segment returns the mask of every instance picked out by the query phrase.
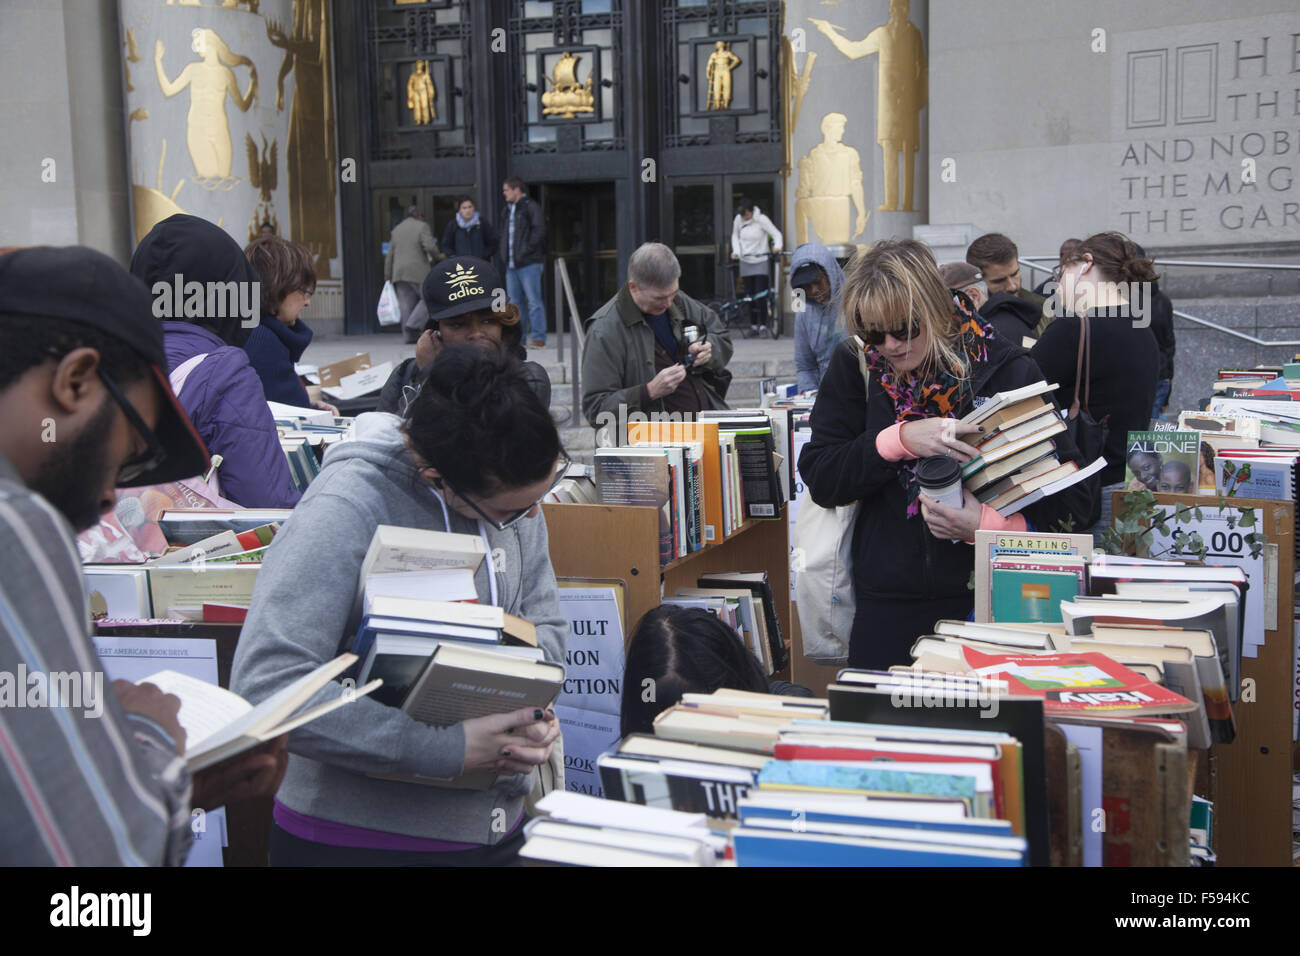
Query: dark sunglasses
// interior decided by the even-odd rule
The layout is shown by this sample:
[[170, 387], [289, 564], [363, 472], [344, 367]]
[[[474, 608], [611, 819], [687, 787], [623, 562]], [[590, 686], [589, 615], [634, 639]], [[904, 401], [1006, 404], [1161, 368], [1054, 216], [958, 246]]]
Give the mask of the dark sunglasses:
[[441, 491], [449, 491], [468, 504], [473, 511], [487, 524], [499, 531], [505, 531], [525, 518], [556, 488], [566, 475], [571, 459], [562, 451], [556, 467], [554, 479], [544, 494], [534, 502], [504, 519], [497, 519], [490, 516], [470, 497], [457, 489], [442, 476], [432, 481], [433, 486]]
[[[146, 444], [145, 449], [123, 461], [119, 467], [115, 481], [116, 487], [125, 487], [141, 475], [153, 470], [164, 462], [167, 456], [155, 433], [149, 427], [112, 378], [101, 366], [96, 371], [109, 394], [118, 405], [133, 428]], [[51, 348], [46, 352], [58, 360], [62, 359], [67, 353]]]
[[899, 341], [909, 341], [920, 334], [921, 328], [919, 320], [913, 316], [906, 327], [887, 330], [868, 330], [863, 333], [863, 339], [869, 346], [878, 347], [884, 344], [886, 336], [892, 336]]

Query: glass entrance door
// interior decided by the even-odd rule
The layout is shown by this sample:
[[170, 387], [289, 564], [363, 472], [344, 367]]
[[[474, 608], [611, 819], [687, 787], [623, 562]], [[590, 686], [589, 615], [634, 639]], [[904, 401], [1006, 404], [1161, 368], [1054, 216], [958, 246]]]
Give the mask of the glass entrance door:
[[699, 299], [728, 298], [737, 294], [738, 262], [732, 259], [731, 239], [732, 225], [742, 199], [749, 199], [781, 229], [783, 225], [779, 210], [780, 185], [776, 175], [748, 175], [675, 178], [667, 192], [669, 207], [666, 211], [670, 247], [674, 249], [682, 268], [681, 288], [688, 294]]
[[[618, 259], [614, 187], [612, 182], [590, 183], [545, 183], [541, 187], [548, 230], [548, 245], [552, 257], [564, 257], [581, 320], [585, 322], [602, 305], [616, 294], [618, 285], [617, 263]], [[545, 275], [547, 311], [550, 316], [554, 299], [552, 268], [548, 268]]]

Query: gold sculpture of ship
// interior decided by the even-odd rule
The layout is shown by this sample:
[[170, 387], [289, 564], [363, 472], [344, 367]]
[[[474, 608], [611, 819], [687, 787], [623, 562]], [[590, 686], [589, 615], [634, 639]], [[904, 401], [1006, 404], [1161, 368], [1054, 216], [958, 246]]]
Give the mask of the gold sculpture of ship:
[[543, 115], [558, 115], [564, 119], [573, 119], [577, 113], [594, 113], [594, 98], [592, 78], [590, 72], [584, 84], [577, 81], [576, 72], [579, 57], [565, 51], [555, 66], [552, 76], [542, 76], [553, 88], [542, 93]]

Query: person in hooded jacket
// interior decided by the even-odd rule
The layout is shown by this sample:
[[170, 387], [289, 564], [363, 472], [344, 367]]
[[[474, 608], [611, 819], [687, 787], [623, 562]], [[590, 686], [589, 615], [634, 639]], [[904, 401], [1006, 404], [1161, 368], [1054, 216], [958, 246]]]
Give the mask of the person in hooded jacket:
[[790, 269], [790, 287], [803, 291], [802, 309], [796, 309], [795, 326], [795, 359], [798, 390], [802, 393], [818, 388], [836, 347], [845, 336], [843, 325], [838, 318], [839, 294], [843, 279], [843, 271], [834, 257], [826, 247], [818, 243], [805, 243], [794, 249]]
[[[174, 318], [163, 320], [164, 343], [172, 389], [210, 452], [224, 459], [217, 473], [220, 496], [245, 507], [292, 508], [302, 495], [295, 487], [260, 380], [243, 348], [252, 328], [225, 297], [207, 295], [205, 290], [232, 289], [237, 300], [260, 287], [260, 278], [234, 239], [220, 227], [194, 216], [179, 213], [156, 224], [135, 249], [129, 270], [158, 295], [171, 295], [177, 281], [203, 283], [205, 293], [199, 315], [187, 315], [184, 307], [171, 309]], [[255, 320], [261, 303], [253, 302]], [[189, 298], [173, 306], [190, 305]]]
[[[949, 507], [921, 492], [915, 471], [920, 458], [945, 455], [962, 465], [977, 453], [965, 439], [982, 429], [956, 421], [995, 394], [1042, 381], [1042, 372], [1023, 349], [995, 334], [950, 293], [927, 246], [914, 240], [886, 240], [856, 255], [846, 268], [841, 304], [848, 331], [864, 341], [869, 384], [865, 383], [854, 338], [847, 338], [834, 352], [811, 415], [812, 435], [800, 456], [799, 471], [815, 503], [825, 508], [861, 503], [851, 545], [856, 611], [849, 640], [849, 666], [879, 669], [910, 662], [909, 649], [919, 635], [930, 632], [937, 619], [965, 619], [974, 605], [969, 583], [974, 566], [973, 540], [977, 529], [1017, 531], [1050, 529], [1067, 517], [1078, 523], [1089, 512], [1091, 487], [1075, 485], [1004, 518], [965, 490], [962, 508]], [[1057, 457], [1064, 462], [1080, 458], [1066, 432], [1055, 437]]]
[[1014, 345], [1029, 348], [1038, 340], [1040, 325], [1045, 317], [1042, 307], [1014, 293], [998, 292], [991, 294], [979, 309], [979, 314], [984, 323], [992, 327], [999, 336]]

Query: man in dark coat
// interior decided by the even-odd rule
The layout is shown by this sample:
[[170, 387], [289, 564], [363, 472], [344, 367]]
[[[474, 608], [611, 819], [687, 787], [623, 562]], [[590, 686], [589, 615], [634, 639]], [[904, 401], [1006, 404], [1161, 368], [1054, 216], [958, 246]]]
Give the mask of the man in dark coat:
[[503, 183], [503, 195], [506, 204], [502, 209], [499, 222], [498, 255], [501, 267], [505, 272], [507, 295], [526, 317], [529, 348], [544, 348], [546, 343], [547, 322], [542, 295], [542, 271], [546, 258], [546, 225], [541, 207], [527, 194], [525, 183], [517, 177], [511, 177]]

